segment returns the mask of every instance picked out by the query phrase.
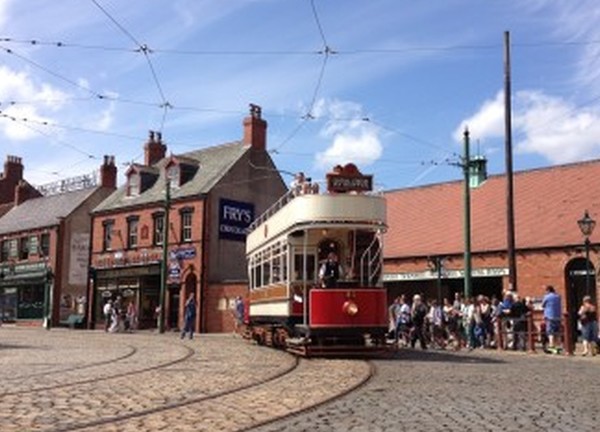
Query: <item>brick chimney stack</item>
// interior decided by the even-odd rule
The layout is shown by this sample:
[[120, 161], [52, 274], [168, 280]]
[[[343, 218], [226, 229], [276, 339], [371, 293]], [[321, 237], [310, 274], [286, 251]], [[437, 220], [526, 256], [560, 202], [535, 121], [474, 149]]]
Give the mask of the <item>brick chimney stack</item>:
[[152, 166], [165, 157], [167, 148], [162, 142], [162, 134], [159, 132], [149, 131], [149, 137], [147, 141], [144, 146], [145, 166]]
[[14, 198], [15, 189], [19, 181], [23, 179], [23, 173], [24, 169], [22, 163], [22, 158], [8, 155], [4, 164], [4, 171], [0, 175], [0, 204], [13, 202]]
[[41, 194], [32, 186], [24, 180], [19, 180], [17, 184], [14, 189], [14, 205], [17, 206], [29, 199], [41, 196]]
[[243, 124], [244, 132], [244, 136], [243, 140], [244, 144], [250, 144], [254, 149], [261, 150], [266, 150], [266, 138], [267, 122], [261, 118], [261, 113], [262, 111], [260, 106], [254, 104], [250, 104], [250, 115], [244, 119]]
[[117, 168], [115, 164], [115, 160], [114, 156], [105, 155], [103, 163], [100, 168], [100, 186], [105, 188], [116, 189], [117, 181]]

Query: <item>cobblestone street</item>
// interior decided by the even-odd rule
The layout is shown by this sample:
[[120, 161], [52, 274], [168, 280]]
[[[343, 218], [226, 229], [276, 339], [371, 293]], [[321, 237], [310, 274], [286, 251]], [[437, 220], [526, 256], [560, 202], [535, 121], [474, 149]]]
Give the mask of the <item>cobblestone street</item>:
[[252, 345], [230, 335], [199, 335], [193, 340], [180, 340], [177, 334], [160, 335], [153, 333], [111, 334], [95, 331], [44, 330], [1, 327], [0, 332], [0, 431], [232, 431], [236, 430], [271, 431], [383, 431], [420, 430], [587, 431], [598, 430], [600, 407], [596, 390], [600, 368], [600, 357], [590, 358], [487, 352], [482, 351], [454, 353], [404, 350], [386, 360], [351, 360], [297, 359], [285, 353]]

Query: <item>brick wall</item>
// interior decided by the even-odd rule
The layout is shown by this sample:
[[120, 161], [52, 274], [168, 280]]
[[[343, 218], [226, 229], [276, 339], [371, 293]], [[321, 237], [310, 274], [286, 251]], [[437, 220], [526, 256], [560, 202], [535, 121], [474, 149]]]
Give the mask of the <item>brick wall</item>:
[[239, 295], [246, 299], [248, 291], [248, 286], [247, 281], [239, 282], [216, 284], [210, 284], [205, 294], [204, 310], [206, 314], [206, 332], [210, 333], [219, 332], [232, 332], [234, 328], [234, 317], [233, 313], [234, 299]]

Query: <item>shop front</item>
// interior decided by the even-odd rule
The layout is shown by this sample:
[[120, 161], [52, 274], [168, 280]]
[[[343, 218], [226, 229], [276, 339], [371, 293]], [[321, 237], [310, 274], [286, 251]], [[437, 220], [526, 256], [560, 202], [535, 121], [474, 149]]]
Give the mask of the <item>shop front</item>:
[[114, 301], [119, 300], [121, 306], [125, 311], [129, 303], [133, 303], [138, 313], [138, 328], [156, 328], [156, 311], [159, 304], [160, 282], [160, 265], [155, 265], [108, 269], [104, 270], [98, 269], [96, 275], [94, 294], [94, 322], [98, 324], [104, 321], [102, 310], [105, 303], [110, 299]]
[[3, 322], [17, 322], [20, 320], [42, 320], [44, 316], [44, 306], [46, 291], [51, 289], [51, 279], [44, 263], [29, 263], [2, 267], [0, 270], [0, 317]]

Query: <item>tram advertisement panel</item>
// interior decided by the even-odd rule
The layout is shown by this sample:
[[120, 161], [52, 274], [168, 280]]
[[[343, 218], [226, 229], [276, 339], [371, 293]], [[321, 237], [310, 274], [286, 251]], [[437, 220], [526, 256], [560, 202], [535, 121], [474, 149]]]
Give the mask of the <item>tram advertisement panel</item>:
[[254, 219], [254, 204], [226, 199], [221, 198], [219, 206], [219, 238], [238, 241], [245, 241], [248, 228]]

